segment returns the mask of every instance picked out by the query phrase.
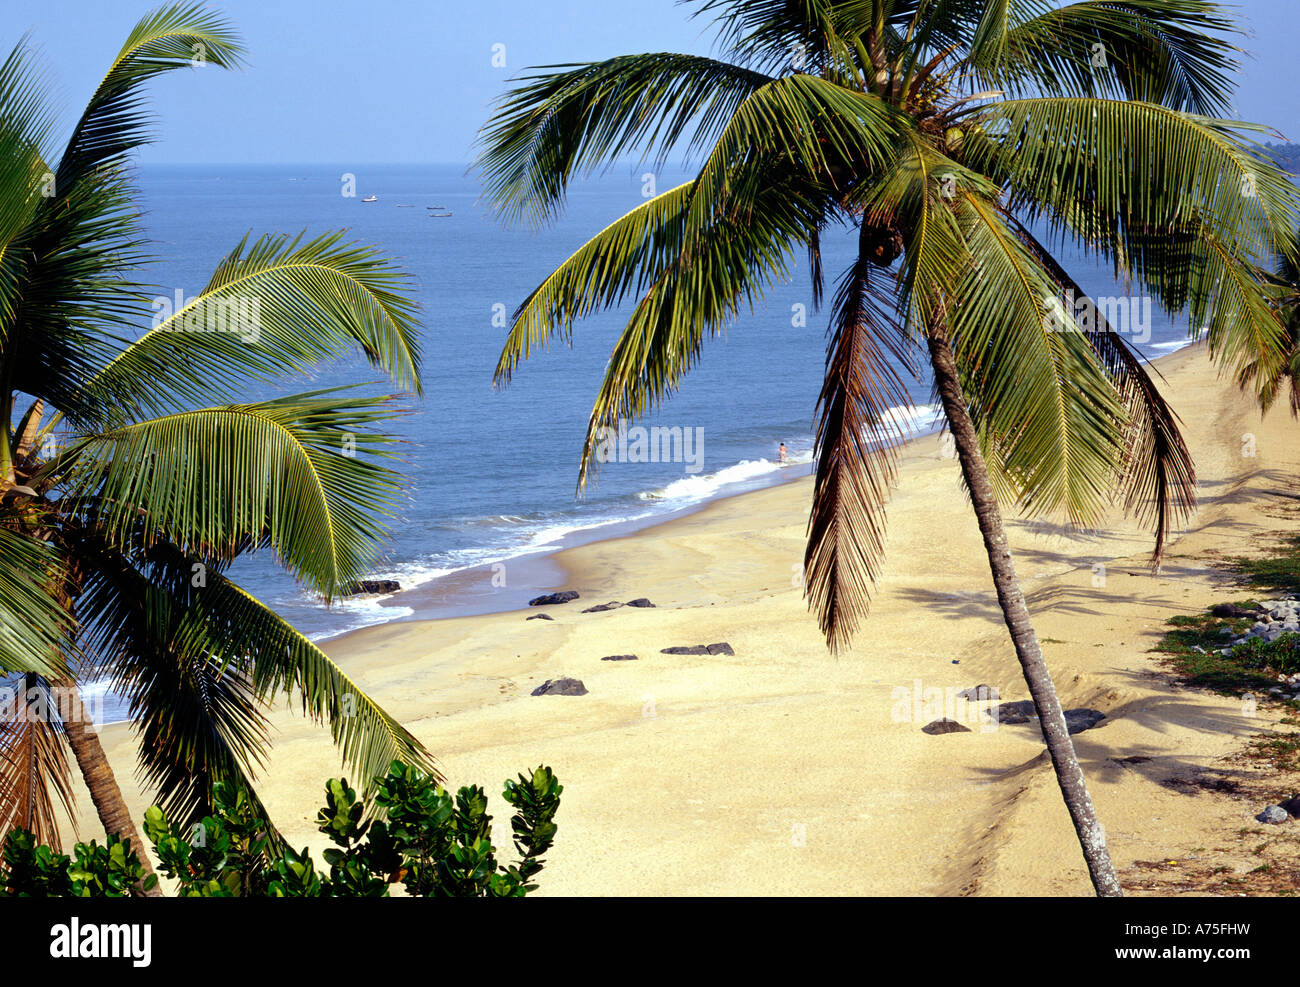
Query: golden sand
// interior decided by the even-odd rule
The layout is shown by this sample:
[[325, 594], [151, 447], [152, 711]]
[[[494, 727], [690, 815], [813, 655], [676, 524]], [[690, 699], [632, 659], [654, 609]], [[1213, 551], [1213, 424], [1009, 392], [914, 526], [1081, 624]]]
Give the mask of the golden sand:
[[[582, 600], [550, 609], [554, 621], [526, 620], [532, 611], [365, 628], [325, 645], [348, 673], [428, 744], [452, 784], [482, 783], [502, 818], [501, 781], [530, 766], [549, 763], [565, 786], [557, 841], [540, 881], [545, 894], [1084, 894], [1090, 890], [1069, 819], [1032, 726], [984, 728], [954, 691], [987, 682], [1012, 701], [1028, 697], [995, 600], [979, 535], [953, 460], [930, 437], [907, 446], [889, 513], [888, 557], [874, 602], [851, 653], [831, 658], [797, 584], [811, 489], [810, 478], [716, 502], [697, 513], [632, 535], [565, 551], [558, 558]], [[1175, 687], [1150, 653], [1168, 617], [1241, 595], [1210, 562], [1218, 555], [1246, 554], [1276, 531], [1296, 531], [1300, 440], [1284, 409], [1262, 418], [1195, 346], [1159, 361], [1166, 395], [1181, 416], [1199, 471], [1201, 506], [1156, 575], [1147, 566], [1151, 538], [1117, 513], [1092, 535], [1012, 518], [1007, 522], [1017, 565], [1063, 704], [1104, 710], [1107, 719], [1074, 739], [1118, 868], [1131, 875], [1135, 861], [1208, 855], [1263, 806], [1186, 790], [1178, 781], [1223, 771], [1248, 738], [1278, 719], [1267, 708], [1252, 719], [1235, 699]], [[291, 843], [326, 846], [313, 824], [325, 779], [341, 772], [328, 732], [284, 708], [273, 714], [274, 748], [258, 789]], [[147, 804], [137, 786], [130, 728], [118, 724], [103, 731], [111, 759], [138, 818]], [[589, 695], [532, 697], [532, 688], [559, 675], [580, 678]], [[724, 641], [736, 656], [664, 656], [661, 648]], [[919, 727], [943, 714], [971, 723], [971, 732], [929, 737]], [[644, 596], [657, 607], [582, 614], [583, 606]], [[100, 832], [83, 792], [81, 834]], [[1242, 456], [1244, 434], [1255, 436], [1255, 458]], [[601, 662], [602, 656], [631, 653], [639, 661]], [[1233, 870], [1248, 865], [1220, 847]]]

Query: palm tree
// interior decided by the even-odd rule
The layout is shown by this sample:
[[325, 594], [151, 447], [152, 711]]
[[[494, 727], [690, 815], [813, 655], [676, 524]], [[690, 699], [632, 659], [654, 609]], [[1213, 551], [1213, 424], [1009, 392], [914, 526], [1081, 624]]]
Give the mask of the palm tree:
[[857, 229], [858, 252], [833, 296], [818, 419], [814, 493], [804, 565], [806, 593], [833, 652], [849, 645], [879, 570], [887, 493], [894, 475], [896, 442], [886, 410], [909, 403], [900, 378], [927, 358], [988, 556], [993, 582], [1097, 894], [1121, 892], [1006, 543], [1001, 505], [1032, 514], [1059, 512], [1078, 525], [1092, 523], [1115, 492], [1156, 530], [1156, 563], [1171, 527], [1194, 508], [1195, 473], [1174, 416], [1120, 331], [1064, 304], [1086, 296], [1043, 241], [1081, 244], [1156, 296], [1163, 307], [1210, 326], [1209, 345], [1222, 362], [1279, 361], [1282, 328], [1266, 302], [1261, 259], [1271, 255], [1297, 216], [1297, 193], [1249, 135], [1264, 128], [1225, 119], [1234, 53], [1230, 22], [1215, 3], [1194, 0], [1083, 1], [1064, 6], [1032, 0], [698, 0], [696, 13], [716, 14], [722, 58], [656, 53], [535, 69], [513, 83], [480, 136], [485, 195], [504, 222], [554, 220], [572, 179], [637, 152], [661, 162], [677, 147], [703, 160], [695, 178], [647, 201], [596, 235], [557, 268], [519, 307], [495, 373], [502, 385], [533, 350], [570, 334], [574, 320], [632, 297], [633, 313], [612, 352], [589, 422], [578, 482], [583, 489], [602, 430], [665, 401], [714, 337], [807, 251], [815, 303], [822, 295], [821, 237], [836, 223]]
[[25, 41], [0, 66], [0, 406], [7, 418], [0, 444], [0, 672], [20, 674], [18, 698], [0, 707], [0, 832], [18, 824], [55, 843], [58, 803], [71, 807], [70, 749], [107, 832], [140, 841], [77, 688], [89, 678], [107, 677], [129, 700], [144, 776], [169, 814], [195, 821], [206, 813], [217, 781], [247, 786], [267, 747], [266, 704], [279, 694], [297, 695], [306, 714], [329, 727], [348, 767], [371, 779], [396, 758], [430, 768], [429, 752], [306, 637], [229, 578], [235, 558], [261, 548], [328, 602], [365, 573], [385, 538], [402, 479], [383, 464], [395, 441], [373, 429], [400, 411], [392, 397], [367, 397], [345, 388], [235, 404], [230, 395], [359, 351], [404, 393], [420, 391], [418, 343], [408, 279], [371, 248], [343, 241], [342, 235], [245, 238], [224, 258], [201, 293], [149, 327], [151, 289], [135, 277], [146, 257], [127, 158], [147, 137], [141, 87], [153, 77], [199, 60], [223, 68], [239, 64], [241, 46], [224, 21], [199, 7], [182, 3], [150, 13], [134, 27], [55, 161], [46, 147], [52, 126]]
[[1255, 388], [1260, 393], [1262, 410], [1268, 411], [1285, 389], [1292, 417], [1300, 419], [1300, 266], [1293, 257], [1280, 254], [1276, 259], [1273, 273], [1269, 280], [1273, 303], [1280, 319], [1286, 327], [1285, 355], [1283, 360], [1248, 361], [1238, 374], [1238, 382], [1243, 389]]

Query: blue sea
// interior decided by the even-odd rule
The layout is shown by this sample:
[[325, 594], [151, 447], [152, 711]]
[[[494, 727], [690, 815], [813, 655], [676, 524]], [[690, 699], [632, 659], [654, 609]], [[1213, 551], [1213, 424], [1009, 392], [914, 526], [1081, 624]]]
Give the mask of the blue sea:
[[[327, 607], [276, 566], [268, 553], [239, 561], [231, 575], [318, 641], [370, 623], [512, 608], [553, 585], [560, 575], [545, 564], [545, 555], [564, 545], [614, 534], [695, 508], [711, 499], [806, 474], [812, 450], [814, 408], [824, 367], [827, 312], [812, 309], [806, 257], [795, 258], [792, 283], [776, 286], [721, 337], [706, 342], [701, 361], [670, 400], [642, 425], [679, 427], [703, 438], [691, 462], [616, 462], [605, 464], [584, 499], [574, 497], [585, 426], [607, 359], [627, 313], [604, 313], [577, 324], [572, 349], [559, 345], [521, 365], [509, 388], [494, 390], [491, 378], [506, 332], [499, 324], [565, 256], [618, 216], [686, 177], [665, 169], [647, 186], [648, 167], [624, 166], [573, 186], [563, 217], [544, 230], [504, 227], [483, 207], [477, 182], [465, 166], [436, 165], [144, 166], [138, 172], [146, 223], [158, 261], [144, 275], [165, 297], [197, 295], [221, 260], [245, 234], [347, 231], [354, 240], [378, 246], [411, 275], [420, 310], [425, 396], [405, 402], [409, 413], [388, 429], [399, 437], [410, 494], [372, 578], [398, 579], [404, 591], [393, 596], [354, 598]], [[388, 393], [375, 372], [359, 359], [321, 368], [311, 379], [288, 380], [278, 394], [368, 380], [374, 393]], [[1187, 328], [1155, 312], [1144, 354], [1153, 358], [1187, 343]], [[847, 229], [823, 243], [828, 299], [857, 242]], [[928, 379], [909, 382], [915, 408], [898, 412], [906, 427], [919, 433], [935, 427]], [[1096, 294], [1124, 294], [1107, 271], [1067, 250], [1064, 254], [1085, 288]], [[776, 459], [783, 441], [795, 466], [781, 468]], [[355, 176], [355, 196], [343, 195], [345, 173]], [[806, 325], [799, 325], [798, 306], [807, 309]], [[231, 394], [232, 401], [271, 394]]]

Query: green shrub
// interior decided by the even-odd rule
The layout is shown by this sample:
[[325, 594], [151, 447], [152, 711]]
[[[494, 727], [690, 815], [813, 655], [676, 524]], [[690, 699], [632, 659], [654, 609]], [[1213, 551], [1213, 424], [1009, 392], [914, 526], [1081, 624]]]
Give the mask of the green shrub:
[[[422, 770], [394, 760], [387, 775], [378, 778], [374, 800], [368, 804], [341, 778], [325, 784], [326, 803], [317, 814], [317, 826], [335, 844], [322, 854], [328, 873], [319, 871], [306, 848], [299, 852], [283, 845], [250, 793], [221, 783], [214, 786], [212, 813], [192, 828], [169, 822], [160, 807], [149, 808], [144, 819], [145, 834], [155, 846], [161, 872], [175, 881], [181, 897], [383, 897], [399, 882], [411, 896], [470, 897], [524, 896], [538, 887], [533, 880], [543, 867], [542, 855], [551, 847], [557, 830], [554, 820], [563, 788], [545, 765], [504, 785], [503, 797], [515, 810], [510, 824], [519, 861], [506, 867], [498, 862], [483, 788], [465, 786], [453, 797]], [[14, 829], [7, 834], [0, 857], [0, 896], [125, 897], [144, 872], [137, 854], [115, 836], [105, 846], [78, 844], [72, 858], [35, 843], [30, 833]]]
[[[30, 832], [16, 828], [7, 833], [0, 856], [0, 897], [126, 897], [132, 893], [132, 888], [145, 874], [137, 854], [117, 835], [108, 836], [107, 845], [77, 843], [72, 858], [45, 845], [38, 845]], [[151, 886], [158, 880], [152, 876], [147, 883]]]
[[1290, 675], [1300, 671], [1300, 634], [1289, 632], [1281, 635], [1272, 642], [1257, 638], [1253, 638], [1232, 647], [1232, 658], [1245, 667], [1259, 669], [1268, 669], [1281, 674]]

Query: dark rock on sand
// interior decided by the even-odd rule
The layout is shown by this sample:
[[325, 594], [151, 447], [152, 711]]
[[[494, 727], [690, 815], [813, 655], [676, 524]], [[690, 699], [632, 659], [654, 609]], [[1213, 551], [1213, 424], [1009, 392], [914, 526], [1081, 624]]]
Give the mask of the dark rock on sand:
[[1260, 814], [1255, 817], [1258, 822], [1269, 824], [1281, 824], [1289, 821], [1291, 817], [1289, 813], [1279, 805], [1272, 805], [1263, 810]]
[[1280, 802], [1279, 806], [1285, 810], [1293, 817], [1300, 817], [1300, 795], [1293, 795], [1290, 799]]
[[654, 604], [646, 598], [638, 598], [627, 602], [626, 605], [631, 607], [644, 608], [655, 608]]
[[386, 594], [396, 592], [402, 588], [397, 580], [364, 580], [359, 582], [350, 583], [345, 588], [345, 595], [372, 594]]
[[954, 720], [947, 718], [943, 718], [932, 722], [922, 727], [922, 732], [931, 735], [938, 735], [959, 732], [970, 732], [970, 728]]
[[628, 655], [616, 655], [606, 656], [601, 658], [602, 661], [632, 661], [639, 660], [637, 655], [626, 654]]
[[1066, 721], [1069, 734], [1073, 735], [1092, 728], [1105, 718], [1105, 714], [1097, 710], [1084, 708], [1063, 711]]
[[531, 692], [531, 696], [553, 695], [576, 696], [584, 695], [589, 692], [580, 680], [565, 677], [553, 680], [548, 680]]
[[1036, 718], [1036, 713], [1032, 701], [1018, 701], [1002, 703], [988, 710], [989, 716], [996, 722], [1003, 724], [1018, 724], [1027, 723]]
[[579, 594], [575, 591], [562, 591], [537, 597], [529, 601], [530, 606], [550, 605], [563, 604], [579, 598]]
[[662, 649], [660, 653], [678, 655], [730, 655], [734, 656], [735, 652], [727, 642], [719, 642], [707, 645], [679, 646]]
[[[1037, 715], [1032, 702], [1027, 700], [1003, 703], [990, 709], [988, 713], [993, 720], [1001, 724], [1021, 724], [1037, 721]], [[1097, 710], [1086, 708], [1078, 708], [1064, 711], [1068, 733], [1073, 735], [1091, 728], [1105, 718], [1105, 714]]]
[[997, 700], [1000, 698], [999, 690], [995, 687], [984, 684], [980, 684], [957, 693], [957, 698], [962, 698], [970, 701]]
[[1254, 618], [1258, 617], [1260, 611], [1243, 608], [1233, 604], [1227, 603], [1222, 603], [1216, 605], [1211, 608], [1210, 613], [1212, 616], [1220, 618], [1244, 618], [1242, 617]]
[[623, 607], [623, 603], [616, 601], [612, 601], [605, 604], [593, 606], [583, 610], [582, 613], [590, 613], [607, 611]]
[[525, 619], [530, 620], [539, 619], [552, 621], [554, 618], [548, 614], [543, 612], [530, 616]]

